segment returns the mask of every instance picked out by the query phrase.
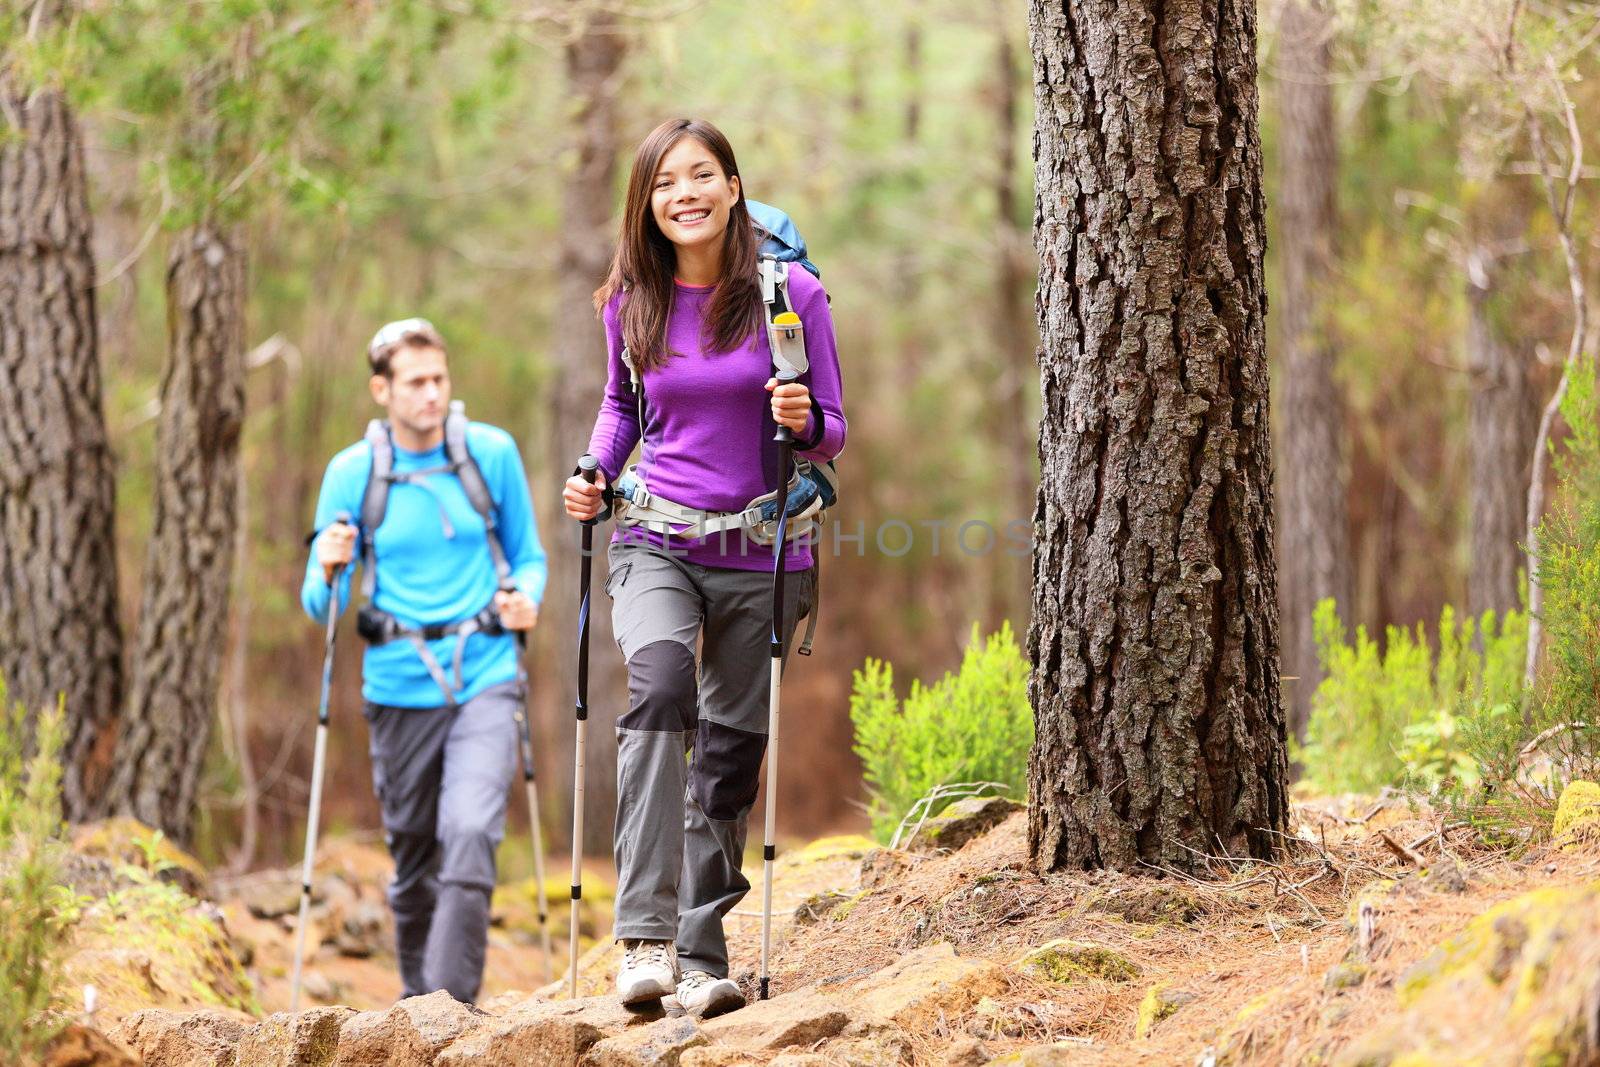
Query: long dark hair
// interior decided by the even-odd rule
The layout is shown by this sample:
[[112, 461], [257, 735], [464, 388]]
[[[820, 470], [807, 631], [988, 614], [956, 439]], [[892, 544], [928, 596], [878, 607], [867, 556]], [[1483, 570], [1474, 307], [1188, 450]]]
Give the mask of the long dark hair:
[[[632, 168], [617, 247], [607, 279], [593, 296], [598, 313], [618, 291], [628, 291], [620, 316], [624, 342], [641, 368], [655, 368], [665, 362], [667, 323], [674, 291], [675, 249], [656, 224], [651, 205], [653, 182], [664, 156], [684, 138], [693, 138], [706, 146], [729, 180], [740, 174], [731, 145], [723, 133], [708, 121], [679, 118], [662, 123], [640, 143]], [[760, 326], [761, 302], [757, 272], [758, 239], [746, 205], [742, 180], [737, 199], [731, 208], [723, 240], [721, 273], [707, 313], [707, 339], [717, 351], [735, 348]]]

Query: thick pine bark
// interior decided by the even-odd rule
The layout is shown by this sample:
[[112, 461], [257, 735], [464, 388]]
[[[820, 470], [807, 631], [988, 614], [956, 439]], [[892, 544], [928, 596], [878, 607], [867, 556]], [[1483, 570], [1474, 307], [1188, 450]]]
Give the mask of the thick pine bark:
[[56, 91], [30, 92], [0, 77], [0, 113], [0, 672], [14, 697], [33, 711], [64, 698], [68, 727], [62, 786], [67, 817], [85, 818], [110, 769], [115, 720], [122, 695], [122, 644], [118, 616], [114, 523], [114, 469], [104, 421], [93, 286], [92, 221], [88, 206], [81, 136], [65, 97]]
[[1283, 278], [1277, 305], [1281, 334], [1281, 398], [1278, 529], [1280, 556], [1281, 643], [1287, 715], [1291, 732], [1303, 736], [1313, 695], [1321, 677], [1312, 627], [1313, 608], [1324, 598], [1334, 598], [1347, 615], [1351, 607], [1348, 520], [1342, 476], [1343, 401], [1332, 377], [1336, 353], [1327, 325], [1336, 227], [1337, 156], [1330, 72], [1331, 22], [1322, 0], [1289, 0], [1282, 9], [1279, 40], [1280, 170], [1277, 230]]
[[239, 447], [244, 414], [244, 341], [245, 259], [238, 235], [203, 223], [176, 236], [168, 264], [169, 361], [162, 386], [154, 522], [146, 561], [133, 676], [108, 810], [137, 817], [183, 843], [189, 840], [200, 772], [217, 710], [238, 513]]
[[1491, 252], [1476, 250], [1469, 265], [1467, 359], [1472, 378], [1470, 411], [1471, 487], [1470, 493], [1471, 563], [1468, 579], [1469, 609], [1474, 617], [1489, 609], [1500, 612], [1521, 607], [1526, 560], [1521, 548], [1536, 410], [1523, 365], [1498, 336], [1488, 307], [1494, 294], [1494, 258]]
[[1042, 472], [1034, 563], [1034, 615], [1029, 637], [1037, 737], [1030, 764], [1030, 849], [1038, 869], [1196, 865], [1196, 852], [1267, 856], [1287, 822], [1286, 734], [1280, 702], [1263, 273], [1264, 219], [1257, 112], [1255, 4], [1224, 0], [1034, 0], [1030, 14], [1036, 90], [1037, 248], [1041, 263]]
[[[552, 353], [554, 405], [548, 428], [543, 484], [551, 521], [544, 539], [551, 574], [540, 626], [561, 687], [559, 696], [545, 705], [568, 710], [552, 730], [546, 727], [546, 751], [570, 754], [575, 672], [576, 597], [579, 557], [578, 527], [560, 509], [560, 489], [586, 445], [605, 383], [607, 354], [602, 327], [592, 309], [592, 293], [605, 278], [616, 238], [613, 220], [619, 135], [619, 79], [627, 43], [616, 23], [603, 19], [591, 24], [567, 50], [566, 69], [569, 90], [574, 169], [565, 182]], [[601, 589], [606, 573], [605, 545], [611, 533], [609, 523], [596, 526], [590, 622], [589, 733], [586, 762], [586, 852], [610, 853], [616, 786], [615, 745], [610, 742], [617, 717], [626, 706], [626, 689], [612, 636], [609, 601]], [[569, 761], [560, 765], [561, 794], [570, 804], [572, 767]]]

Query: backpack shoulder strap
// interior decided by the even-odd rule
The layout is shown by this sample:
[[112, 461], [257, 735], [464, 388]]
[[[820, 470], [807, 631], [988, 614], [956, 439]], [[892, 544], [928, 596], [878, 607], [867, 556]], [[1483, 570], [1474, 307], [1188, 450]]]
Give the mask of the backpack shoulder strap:
[[765, 306], [769, 325], [778, 314], [792, 310], [787, 293], [788, 268], [789, 264], [770, 254], [762, 253], [758, 259], [758, 266], [763, 302]]
[[503, 589], [509, 581], [511, 570], [498, 534], [494, 501], [479, 466], [473, 457], [467, 442], [468, 421], [462, 401], [452, 401], [445, 423], [446, 456], [470, 503], [485, 523], [487, 540], [498, 583]]
[[371, 469], [363, 497], [359, 519], [362, 571], [362, 594], [369, 602], [374, 594], [376, 583], [375, 548], [375, 534], [385, 517], [394, 462], [394, 447], [387, 422], [379, 419], [371, 419], [363, 436], [371, 452]]

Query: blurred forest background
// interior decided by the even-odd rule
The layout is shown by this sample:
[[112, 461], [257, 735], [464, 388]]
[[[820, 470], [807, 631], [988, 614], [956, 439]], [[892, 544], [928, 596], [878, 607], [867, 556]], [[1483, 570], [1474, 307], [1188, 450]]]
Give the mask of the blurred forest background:
[[[200, 217], [226, 219], [244, 256], [246, 401], [222, 678], [194, 836], [203, 859], [243, 867], [283, 862], [301, 847], [322, 636], [297, 605], [309, 522], [324, 465], [371, 417], [362, 351], [382, 321], [417, 314], [433, 319], [449, 342], [456, 395], [522, 443], [553, 574], [533, 653], [536, 733], [551, 844], [563, 842], [570, 779], [575, 528], [560, 515], [559, 486], [585, 442], [603, 378], [603, 345], [587, 298], [605, 270], [632, 146], [665, 116], [712, 119], [737, 148], [747, 194], [787, 210], [805, 235], [833, 300], [851, 428], [838, 523], [866, 539], [825, 558], [817, 654], [794, 663], [785, 686], [783, 831], [797, 837], [865, 823], [865, 791], [852, 750], [851, 677], [868, 656], [893, 662], [898, 679], [933, 678], [957, 666], [974, 631], [1028, 630], [1029, 555], [962, 552], [954, 537], [964, 522], [1032, 521], [1037, 458], [1032, 162], [1033, 81], [1023, 0], [974, 5], [947, 0], [793, 1], [778, 8], [721, 0], [603, 2], [235, 0], [201, 3], [83, 4], [70, 32], [19, 43], [41, 4], [10, 4], [11, 60], [67, 87], [85, 134], [107, 423], [116, 471], [117, 609], [129, 634], [147, 596], [162, 378], [168, 359], [167, 248]], [[1273, 2], [1261, 6], [1261, 90], [1271, 245], [1269, 260], [1286, 700], [1303, 723], [1316, 661], [1306, 659], [1314, 601], [1334, 594], [1345, 622], [1374, 632], [1436, 621], [1447, 604], [1469, 613], [1518, 608], [1535, 431], [1570, 349], [1575, 314], [1566, 253], [1540, 173], [1562, 192], [1574, 143], [1564, 122], [1546, 123], [1552, 143], [1532, 145], [1504, 36], [1514, 4], [1454, 5], [1433, 0], [1343, 0], [1331, 9]], [[1523, 70], [1559, 69], [1579, 140], [1600, 114], [1593, 5], [1552, 5], [1527, 18]], [[325, 817], [338, 829], [376, 828], [359, 707], [359, 641], [342, 631]], [[597, 633], [595, 784], [612, 775], [605, 723], [621, 706], [620, 661], [603, 625]], [[1592, 294], [1600, 238], [1591, 196], [1578, 195], [1565, 227]], [[606, 852], [611, 812], [593, 809], [594, 851]], [[1591, 193], [1600, 165], [1576, 161], [1576, 189]]]

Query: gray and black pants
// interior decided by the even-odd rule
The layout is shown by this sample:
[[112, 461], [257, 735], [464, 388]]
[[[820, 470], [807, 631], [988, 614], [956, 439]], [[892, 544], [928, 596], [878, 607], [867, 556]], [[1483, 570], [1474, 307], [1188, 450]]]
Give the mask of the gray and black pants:
[[[755, 799], [767, 738], [773, 574], [699, 566], [639, 541], [620, 541], [608, 546], [610, 568], [605, 589], [612, 599], [614, 632], [628, 668], [629, 706], [618, 722], [618, 797], [614, 844], [618, 871], [614, 936], [618, 939], [675, 940], [682, 970], [699, 969], [724, 978], [729, 970], [722, 920], [751, 887], [741, 871], [748, 815]], [[813, 600], [811, 571], [785, 575], [785, 645]]]
[[491, 898], [496, 879], [495, 852], [503, 836], [509, 787], [516, 769], [518, 737], [514, 716], [522, 697], [516, 681], [490, 687], [459, 706], [416, 709], [366, 703], [374, 786], [381, 806], [387, 845], [397, 869], [387, 895], [395, 917], [397, 952], [405, 997], [444, 989], [459, 1001], [473, 1003], [478, 993], [485, 963]]

